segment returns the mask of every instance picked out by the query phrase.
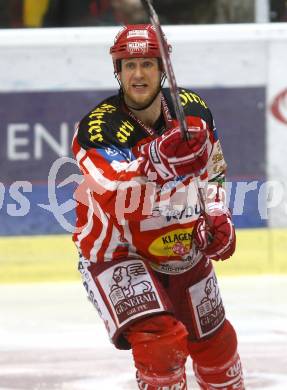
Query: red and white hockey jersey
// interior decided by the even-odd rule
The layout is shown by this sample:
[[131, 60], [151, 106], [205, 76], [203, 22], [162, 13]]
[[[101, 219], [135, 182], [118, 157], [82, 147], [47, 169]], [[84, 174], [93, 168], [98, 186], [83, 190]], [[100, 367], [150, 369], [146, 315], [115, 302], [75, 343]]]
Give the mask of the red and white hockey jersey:
[[[88, 113], [80, 122], [73, 141], [73, 152], [78, 164], [86, 179], [78, 189], [76, 195], [78, 201], [77, 212], [77, 229], [73, 238], [81, 254], [92, 262], [108, 262], [116, 259], [145, 258], [155, 270], [165, 273], [182, 273], [194, 266], [203, 256], [192, 244], [192, 235], [193, 227], [200, 213], [197, 185], [191, 176], [179, 177], [161, 186], [141, 174], [139, 152], [141, 145], [150, 141], [165, 131], [175, 117], [169, 92], [165, 88], [162, 92], [162, 114], [152, 130], [146, 127], [128, 111], [120, 95], [113, 96], [105, 100]], [[206, 104], [195, 92], [180, 88], [180, 97], [186, 116], [196, 116], [205, 120], [209, 128], [209, 158], [206, 170], [201, 177], [202, 180], [215, 181], [222, 180], [226, 166], [211, 113]]]

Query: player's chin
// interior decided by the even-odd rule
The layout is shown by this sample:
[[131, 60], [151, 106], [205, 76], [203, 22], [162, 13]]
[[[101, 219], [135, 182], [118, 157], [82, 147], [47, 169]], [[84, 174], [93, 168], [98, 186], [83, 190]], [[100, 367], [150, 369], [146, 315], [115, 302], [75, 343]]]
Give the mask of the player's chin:
[[141, 108], [145, 106], [150, 100], [151, 99], [150, 94], [145, 95], [141, 94], [140, 95], [134, 94], [131, 97], [130, 95], [130, 99], [133, 103], [133, 105], [139, 107], [137, 108]]
[[149, 96], [151, 95], [151, 91], [150, 90], [146, 88], [140, 89], [133, 88], [132, 90], [131, 88], [130, 95], [133, 100], [143, 101], [141, 100], [148, 100]]

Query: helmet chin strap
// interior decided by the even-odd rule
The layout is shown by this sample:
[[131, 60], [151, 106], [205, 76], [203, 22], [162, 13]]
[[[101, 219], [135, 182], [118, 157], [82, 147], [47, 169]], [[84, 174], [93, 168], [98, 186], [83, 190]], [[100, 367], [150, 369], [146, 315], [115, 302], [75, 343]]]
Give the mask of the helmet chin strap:
[[[147, 104], [140, 108], [129, 105], [125, 102], [126, 106], [130, 109], [137, 111], [142, 111], [150, 107], [153, 103], [161, 91], [162, 88], [166, 79], [166, 77], [165, 73], [163, 73], [161, 78], [159, 86], [155, 94], [154, 95]], [[119, 84], [120, 88], [119, 92], [122, 98], [124, 99], [124, 94], [121, 82], [120, 81], [116, 72], [115, 73], [115, 77], [117, 80]]]

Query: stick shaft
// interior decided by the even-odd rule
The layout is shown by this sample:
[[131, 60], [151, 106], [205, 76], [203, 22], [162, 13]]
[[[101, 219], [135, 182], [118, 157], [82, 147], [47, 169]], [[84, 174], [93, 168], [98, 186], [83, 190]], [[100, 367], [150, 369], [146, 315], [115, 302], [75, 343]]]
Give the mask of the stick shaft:
[[178, 92], [178, 88], [169, 53], [168, 49], [161, 26], [159, 20], [158, 16], [154, 8], [149, 0], [142, 0], [145, 8], [147, 11], [151, 22], [155, 29], [160, 49], [162, 59], [170, 90], [171, 96], [175, 110], [177, 119], [179, 123], [183, 139], [188, 139], [188, 131], [184, 113], [183, 109]]
[[[149, 0], [142, 0], [142, 4], [146, 10], [150, 20], [155, 29], [160, 49], [162, 59], [170, 90], [171, 96], [175, 110], [177, 119], [179, 123], [180, 128], [183, 139], [188, 140], [188, 130], [183, 108], [180, 99], [176, 80], [168, 49], [161, 26], [159, 20], [158, 16], [154, 8]], [[199, 196], [200, 209], [205, 213], [205, 207], [204, 194], [203, 190], [200, 186], [197, 178], [195, 178], [195, 183]]]

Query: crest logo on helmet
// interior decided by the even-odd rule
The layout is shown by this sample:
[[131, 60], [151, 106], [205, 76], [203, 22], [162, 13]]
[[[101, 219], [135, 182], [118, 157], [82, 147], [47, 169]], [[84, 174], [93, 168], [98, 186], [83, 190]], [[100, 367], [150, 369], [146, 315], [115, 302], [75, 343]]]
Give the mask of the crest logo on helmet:
[[140, 42], [134, 41], [136, 42], [129, 42], [127, 46], [127, 48], [130, 54], [140, 54], [138, 53], [144, 54], [148, 52], [148, 42]]
[[127, 37], [128, 38], [143, 38], [148, 39], [149, 37], [148, 31], [146, 30], [132, 30], [128, 32]]

